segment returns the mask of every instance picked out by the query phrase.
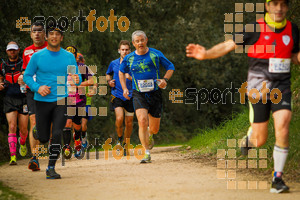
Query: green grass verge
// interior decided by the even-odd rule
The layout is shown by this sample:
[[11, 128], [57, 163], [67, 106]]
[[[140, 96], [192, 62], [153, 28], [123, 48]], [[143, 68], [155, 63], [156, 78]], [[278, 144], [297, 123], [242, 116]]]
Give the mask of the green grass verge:
[[[236, 139], [236, 144], [238, 143], [238, 139], [241, 139], [247, 132], [249, 126], [248, 115], [248, 110], [245, 106], [240, 114], [233, 114], [232, 120], [225, 121], [224, 123], [217, 127], [212, 129], [203, 130], [199, 130], [199, 134], [188, 142], [187, 145], [191, 146], [192, 149], [196, 149], [199, 154], [211, 155], [215, 157], [218, 149], [230, 149], [227, 146], [227, 139]], [[300, 159], [300, 148], [299, 144], [300, 138], [300, 116], [299, 112], [293, 112], [293, 118], [290, 125], [290, 148], [288, 158], [285, 167], [285, 173], [290, 175], [297, 176], [299, 181], [300, 173], [299, 163]], [[273, 167], [273, 157], [272, 157], [275, 140], [274, 128], [273, 124], [273, 120], [271, 117], [268, 129], [268, 139], [265, 145], [256, 149], [267, 149], [267, 157], [268, 165], [267, 169], [261, 169], [263, 170], [270, 171]], [[246, 159], [241, 156], [238, 146], [235, 148], [237, 151], [237, 159]]]
[[1, 182], [0, 183], [0, 200], [29, 200], [29, 197], [25, 195], [18, 193], [14, 191], [10, 188], [6, 186]]

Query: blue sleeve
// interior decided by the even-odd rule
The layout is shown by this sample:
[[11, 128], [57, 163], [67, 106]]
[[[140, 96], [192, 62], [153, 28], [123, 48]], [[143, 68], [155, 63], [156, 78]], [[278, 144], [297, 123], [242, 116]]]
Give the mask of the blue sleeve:
[[24, 81], [33, 92], [37, 92], [40, 86], [37, 82], [34, 81], [33, 77], [36, 73], [37, 69], [37, 56], [34, 54], [33, 54], [26, 68], [23, 78]]
[[124, 73], [129, 73], [129, 70], [130, 72], [127, 62], [128, 64], [127, 57], [126, 55], [122, 62], [120, 66], [120, 69], [119, 70]]
[[167, 70], [174, 70], [175, 72], [175, 68], [172, 62], [171, 62], [159, 51], [158, 50], [159, 60], [161, 65]]
[[113, 62], [111, 62], [106, 72], [107, 75], [112, 75], [113, 71]]

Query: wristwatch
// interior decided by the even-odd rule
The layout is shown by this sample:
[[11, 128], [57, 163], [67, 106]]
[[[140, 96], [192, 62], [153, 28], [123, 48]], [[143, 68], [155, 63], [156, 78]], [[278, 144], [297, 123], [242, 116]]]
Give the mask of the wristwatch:
[[168, 79], [166, 78], [162, 78], [167, 82], [168, 82]]

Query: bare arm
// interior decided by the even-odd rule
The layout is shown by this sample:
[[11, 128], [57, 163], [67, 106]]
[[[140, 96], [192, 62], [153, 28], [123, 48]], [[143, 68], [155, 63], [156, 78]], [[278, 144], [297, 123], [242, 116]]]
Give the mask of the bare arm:
[[106, 75], [106, 79], [110, 87], [115, 87], [115, 81], [113, 78], [113, 81], [111, 75], [107, 74]]
[[196, 44], [189, 44], [186, 48], [186, 55], [187, 57], [191, 57], [200, 60], [213, 59], [221, 57], [227, 54], [231, 51], [233, 51], [237, 47], [234, 41], [233, 40], [230, 40], [223, 42], [216, 45], [211, 48], [212, 49], [206, 50], [203, 46]]
[[124, 73], [120, 71], [119, 72], [119, 78], [123, 91], [123, 95], [126, 99], [130, 100], [129, 95], [128, 97], [129, 93], [129, 92], [126, 85], [126, 80], [125, 73]]
[[168, 79], [168, 80], [172, 77], [174, 70], [167, 70], [166, 75], [165, 73], [164, 78]]
[[109, 81], [112, 79], [111, 76], [112, 75], [106, 74], [106, 80]]
[[293, 63], [297, 65], [300, 65], [300, 52], [292, 54], [292, 57], [291, 58]]
[[166, 80], [165, 79], [165, 78], [169, 80], [172, 76], [174, 71], [175, 70], [167, 70], [166, 74], [165, 74], [163, 79], [159, 79], [160, 83], [161, 82], [158, 86], [158, 87], [163, 88], [165, 88], [167, 84]]
[[132, 81], [132, 77], [127, 73], [125, 75], [126, 79], [128, 79], [128, 80]]
[[4, 78], [1, 74], [0, 76], [0, 91], [4, 89], [4, 81], [3, 83], [4, 79]]
[[97, 86], [98, 86], [97, 82], [97, 78], [94, 76], [92, 76], [93, 82], [93, 87], [88, 87], [88, 91], [87, 95], [88, 97], [92, 97], [92, 96], [96, 95], [97, 91]]
[[94, 85], [94, 81], [93, 78], [89, 78], [89, 80], [85, 81], [80, 84], [80, 86], [90, 86]]

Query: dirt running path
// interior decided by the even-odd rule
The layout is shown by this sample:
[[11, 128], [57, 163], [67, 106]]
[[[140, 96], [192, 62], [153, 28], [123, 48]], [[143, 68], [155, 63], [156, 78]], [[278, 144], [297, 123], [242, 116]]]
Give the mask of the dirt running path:
[[[26, 168], [29, 160], [24, 160], [18, 161], [18, 166], [11, 166], [5, 165], [0, 167], [0, 181], [9, 186], [20, 193], [24, 193], [32, 197], [31, 199], [55, 200], [66, 199], [79, 200], [110, 199], [161, 199], [172, 200], [176, 199], [180, 200], [184, 199], [225, 200], [232, 200], [273, 199], [291, 200], [300, 199], [300, 184], [294, 183], [288, 183], [291, 188], [291, 193], [287, 194], [270, 194], [268, 190], [228, 190], [226, 180], [217, 179], [217, 171], [216, 167], [210, 166], [199, 160], [191, 159], [179, 152], [178, 147], [161, 147], [152, 149], [152, 164], [140, 164], [136, 158], [116, 160], [111, 157], [108, 161], [104, 160], [104, 153], [100, 151], [100, 159], [95, 161], [95, 154], [91, 155], [90, 160], [77, 160], [73, 158], [65, 163], [64, 168], [59, 161], [56, 167], [56, 171], [61, 174], [62, 179], [58, 180], [47, 180], [45, 177], [46, 160], [41, 161], [41, 172], [32, 172]], [[237, 180], [243, 180], [244, 176], [237, 174]]]

